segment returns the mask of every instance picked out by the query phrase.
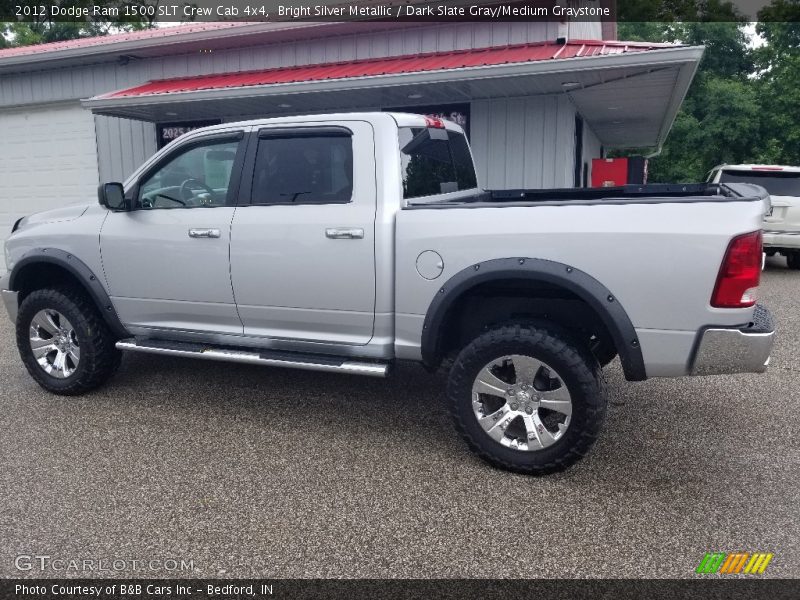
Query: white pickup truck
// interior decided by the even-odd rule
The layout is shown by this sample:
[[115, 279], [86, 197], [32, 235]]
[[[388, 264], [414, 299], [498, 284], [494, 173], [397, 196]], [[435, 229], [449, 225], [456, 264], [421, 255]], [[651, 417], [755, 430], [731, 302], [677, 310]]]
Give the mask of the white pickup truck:
[[741, 164], [743, 165], [720, 165], [709, 172], [708, 181], [712, 183], [745, 183], [756, 184], [766, 189], [771, 198], [771, 208], [765, 216], [763, 224], [763, 243], [766, 254], [772, 256], [778, 253], [785, 255], [789, 269], [800, 270], [800, 167], [768, 165]]
[[761, 222], [769, 201], [762, 188], [740, 184], [487, 192], [479, 188], [465, 135], [457, 125], [416, 115], [393, 113], [356, 113], [281, 118], [220, 125], [188, 133], [152, 157], [125, 182], [100, 185], [100, 205], [65, 208], [20, 219], [4, 248], [9, 273], [0, 282], [3, 300], [16, 327], [17, 346], [28, 372], [43, 388], [59, 394], [80, 394], [103, 383], [119, 366], [121, 350], [384, 377], [395, 360], [418, 361], [430, 369], [449, 367], [448, 398], [456, 426], [473, 450], [496, 466], [536, 475], [566, 468], [587, 452], [600, 431], [606, 409], [601, 367], [619, 355], [626, 379], [765, 371], [774, 332], [768, 311], [755, 303], [761, 268]]

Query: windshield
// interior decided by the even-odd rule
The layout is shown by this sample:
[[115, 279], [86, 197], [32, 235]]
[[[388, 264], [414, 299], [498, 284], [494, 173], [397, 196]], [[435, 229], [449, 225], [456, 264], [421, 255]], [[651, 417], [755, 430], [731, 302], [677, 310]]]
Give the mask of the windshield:
[[720, 183], [750, 183], [759, 185], [765, 188], [770, 195], [781, 196], [800, 196], [800, 172], [753, 171], [740, 171], [724, 170], [721, 175], [720, 179]]
[[401, 163], [404, 198], [406, 199], [471, 189], [476, 188], [477, 184], [474, 168], [468, 145], [464, 135], [442, 129], [437, 129], [404, 127], [399, 129], [399, 140], [401, 151]]

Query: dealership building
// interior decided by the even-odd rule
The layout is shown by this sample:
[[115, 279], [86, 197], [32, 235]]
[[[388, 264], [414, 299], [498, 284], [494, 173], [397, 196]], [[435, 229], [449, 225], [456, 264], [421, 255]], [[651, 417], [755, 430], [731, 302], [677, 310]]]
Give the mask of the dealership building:
[[468, 131], [481, 186], [493, 189], [587, 186], [591, 173], [591, 161], [613, 148], [658, 148], [663, 144], [695, 72], [703, 48], [617, 41], [614, 24], [594, 22], [407, 23], [355, 22], [321, 23], [291, 21], [274, 23], [198, 23], [95, 38], [0, 50], [0, 242], [18, 217], [51, 208], [94, 201], [99, 181], [122, 181], [161, 146], [195, 126], [246, 119], [332, 111], [399, 110], [439, 115], [458, 121]]

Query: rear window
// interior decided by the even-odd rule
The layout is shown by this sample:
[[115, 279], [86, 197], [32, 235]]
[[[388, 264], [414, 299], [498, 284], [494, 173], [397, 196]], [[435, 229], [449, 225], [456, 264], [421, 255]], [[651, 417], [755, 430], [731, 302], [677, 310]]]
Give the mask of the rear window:
[[748, 183], [760, 185], [766, 189], [769, 194], [779, 196], [800, 196], [800, 173], [796, 172], [752, 171], [744, 171], [724, 170], [721, 175], [720, 180], [721, 183]]
[[463, 134], [451, 132], [443, 129], [403, 127], [399, 131], [399, 138], [401, 153], [401, 164], [404, 198], [408, 199], [471, 189], [478, 187], [472, 160], [467, 142]]

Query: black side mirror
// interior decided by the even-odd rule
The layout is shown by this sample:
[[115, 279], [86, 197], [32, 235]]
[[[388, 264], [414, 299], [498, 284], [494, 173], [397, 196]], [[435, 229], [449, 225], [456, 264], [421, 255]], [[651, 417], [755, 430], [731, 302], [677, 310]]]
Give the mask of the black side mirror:
[[122, 184], [117, 182], [111, 182], [102, 184], [98, 187], [98, 197], [100, 205], [115, 211], [126, 210], [126, 203], [124, 195], [124, 189]]

